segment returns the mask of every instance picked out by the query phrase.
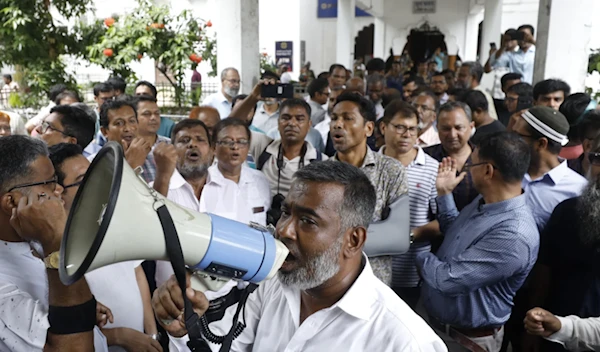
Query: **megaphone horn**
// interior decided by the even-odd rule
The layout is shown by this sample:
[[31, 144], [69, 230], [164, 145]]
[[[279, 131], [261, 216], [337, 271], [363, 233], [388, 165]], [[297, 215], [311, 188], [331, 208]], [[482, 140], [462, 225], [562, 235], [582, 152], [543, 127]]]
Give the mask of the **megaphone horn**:
[[75, 197], [67, 222], [61, 245], [59, 274], [62, 282], [68, 285], [77, 281], [87, 272], [113, 263], [135, 260], [169, 260], [162, 227], [157, 210], [163, 203], [168, 210], [179, 238], [185, 263], [192, 271], [202, 271], [214, 276], [258, 283], [275, 275], [288, 254], [288, 249], [265, 228], [244, 224], [211, 214], [199, 213], [173, 203], [149, 187], [124, 160], [122, 147], [116, 142], [108, 142], [100, 151], [91, 164]]

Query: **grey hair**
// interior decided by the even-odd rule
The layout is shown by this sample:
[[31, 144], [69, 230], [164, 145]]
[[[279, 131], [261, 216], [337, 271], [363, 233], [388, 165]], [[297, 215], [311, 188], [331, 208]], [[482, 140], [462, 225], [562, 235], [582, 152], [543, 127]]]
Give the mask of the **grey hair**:
[[437, 116], [438, 120], [442, 112], [451, 112], [457, 109], [461, 109], [464, 111], [469, 122], [472, 122], [472, 111], [468, 105], [462, 102], [456, 101], [450, 101], [440, 106]]
[[474, 61], [467, 61], [462, 64], [462, 66], [465, 66], [469, 68], [469, 72], [471, 76], [475, 76], [477, 80], [477, 82], [481, 82], [482, 77], [484, 72], [482, 65], [478, 62]]
[[379, 83], [381, 83], [384, 88], [386, 87], [386, 79], [383, 75], [376, 73], [367, 76], [367, 85]]
[[4, 194], [12, 187], [30, 176], [32, 171], [30, 166], [39, 156], [49, 156], [47, 145], [42, 141], [28, 136], [14, 135], [0, 138], [0, 194]]
[[342, 227], [342, 231], [352, 227], [362, 226], [366, 228], [371, 221], [374, 213], [376, 201], [376, 192], [369, 178], [359, 169], [351, 165], [342, 162], [330, 160], [331, 161], [314, 162], [297, 171], [294, 175], [295, 181], [306, 183], [312, 182], [340, 184], [344, 186], [344, 196], [343, 201], [340, 207], [340, 212]]
[[225, 80], [227, 73], [231, 70], [236, 70], [234, 71], [238, 72], [236, 68], [232, 67], [228, 67], [224, 69], [223, 69], [221, 73], [221, 81]]

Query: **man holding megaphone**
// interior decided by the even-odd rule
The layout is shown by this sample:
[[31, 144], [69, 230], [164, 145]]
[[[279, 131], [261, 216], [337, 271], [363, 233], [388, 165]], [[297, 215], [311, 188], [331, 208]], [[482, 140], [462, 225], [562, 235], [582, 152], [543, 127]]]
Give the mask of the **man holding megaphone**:
[[[333, 346], [340, 351], [401, 351], [405, 350], [448, 351], [442, 341], [390, 288], [376, 278], [363, 251], [368, 225], [375, 209], [376, 195], [371, 182], [360, 170], [348, 164], [328, 161], [310, 164], [298, 171], [289, 193], [282, 207], [282, 216], [277, 225], [276, 236], [290, 251], [276, 277], [263, 283], [250, 295], [238, 321], [244, 321], [245, 327], [231, 345], [231, 351], [279, 351], [290, 350], [319, 351]], [[153, 303], [156, 316], [167, 332], [176, 337], [187, 335], [183, 314], [184, 303], [181, 289], [176, 279], [172, 278], [154, 292]], [[186, 294], [196, 313], [203, 316], [210, 304], [203, 293], [192, 289], [188, 275]], [[228, 309], [224, 318], [210, 325], [211, 331], [203, 336], [211, 342], [213, 336], [226, 333], [232, 319], [238, 316], [235, 306]], [[211, 345], [214, 350], [219, 350], [219, 346]]]
[[57, 182], [55, 171], [49, 158], [47, 148], [43, 141], [23, 136], [10, 136], [0, 139], [0, 236], [0, 326], [0, 351], [7, 351], [107, 351], [106, 341], [95, 327], [97, 305], [84, 278], [79, 279], [69, 287], [60, 282], [56, 261], [66, 220], [66, 214], [61, 197], [63, 189]]

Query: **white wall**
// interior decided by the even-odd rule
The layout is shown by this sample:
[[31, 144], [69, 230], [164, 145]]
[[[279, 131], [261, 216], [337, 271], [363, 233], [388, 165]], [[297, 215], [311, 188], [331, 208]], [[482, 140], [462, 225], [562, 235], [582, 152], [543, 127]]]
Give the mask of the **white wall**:
[[[302, 5], [299, 10], [300, 18], [300, 39], [306, 41], [306, 60], [311, 62], [311, 68], [317, 76], [321, 71], [328, 71], [330, 65], [336, 62], [336, 37], [337, 33], [336, 24], [336, 18], [331, 18], [321, 19], [317, 17], [318, 4], [317, 0], [302, 0]], [[373, 23], [374, 23], [374, 17], [355, 17], [354, 36], [357, 36], [359, 31]]]

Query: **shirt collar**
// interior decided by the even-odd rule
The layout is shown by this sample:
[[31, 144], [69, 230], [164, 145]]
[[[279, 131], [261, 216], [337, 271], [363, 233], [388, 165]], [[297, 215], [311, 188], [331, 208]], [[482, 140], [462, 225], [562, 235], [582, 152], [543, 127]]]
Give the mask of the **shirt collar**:
[[[216, 184], [220, 186], [226, 186], [229, 180], [224, 177], [222, 173], [218, 168], [218, 164], [215, 164], [208, 168], [208, 174], [206, 184], [212, 183]], [[247, 166], [243, 165], [240, 174], [240, 179], [238, 185], [242, 184], [246, 184], [251, 182], [250, 177], [250, 173], [246, 170]]]
[[[411, 164], [414, 163], [417, 165], [425, 165], [426, 163], [426, 159], [424, 150], [419, 146], [417, 145], [416, 144], [415, 149], [417, 149], [417, 154], [414, 160]], [[384, 152], [386, 145], [383, 145], [379, 150], [377, 153], [385, 156]]]
[[[375, 153], [371, 150], [369, 146], [366, 146], [367, 151], [366, 152], [365, 159], [364, 157], [363, 163], [360, 168], [361, 169], [365, 168], [367, 166], [375, 165], [376, 162], [375, 157]], [[333, 160], [339, 161], [339, 159], [337, 155], [337, 151], [336, 153], [333, 157]]]
[[524, 192], [522, 194], [516, 197], [508, 199], [503, 201], [490, 204], [485, 204], [483, 198], [480, 194], [476, 199], [478, 203], [478, 212], [484, 212], [489, 215], [494, 214], [506, 212], [525, 205], [527, 204], [527, 197]]
[[220, 102], [223, 103], [230, 103], [228, 99], [226, 98], [221, 89], [218, 92], [217, 98], [218, 97]]
[[264, 102], [263, 103], [262, 102], [258, 108], [258, 111], [263, 114], [265, 114], [270, 117], [275, 115], [279, 113], [279, 106], [278, 109], [276, 111], [271, 114], [270, 114], [265, 110], [264, 105], [265, 105]]
[[561, 159], [561, 163], [556, 167], [549, 171], [545, 176], [547, 175], [551, 181], [555, 184], [557, 184], [569, 173], [570, 169], [568, 168], [567, 161], [563, 159]]
[[[304, 143], [305, 143], [307, 148], [306, 153], [304, 158], [305, 162], [305, 163], [317, 158], [317, 152], [315, 148], [309, 143], [305, 141]], [[274, 141], [266, 147], [266, 152], [271, 155], [277, 157], [281, 143], [281, 139]], [[298, 158], [300, 157], [295, 157]]]
[[179, 172], [176, 168], [170, 180], [169, 186], [169, 190], [173, 190], [178, 189], [184, 186], [187, 182]]

